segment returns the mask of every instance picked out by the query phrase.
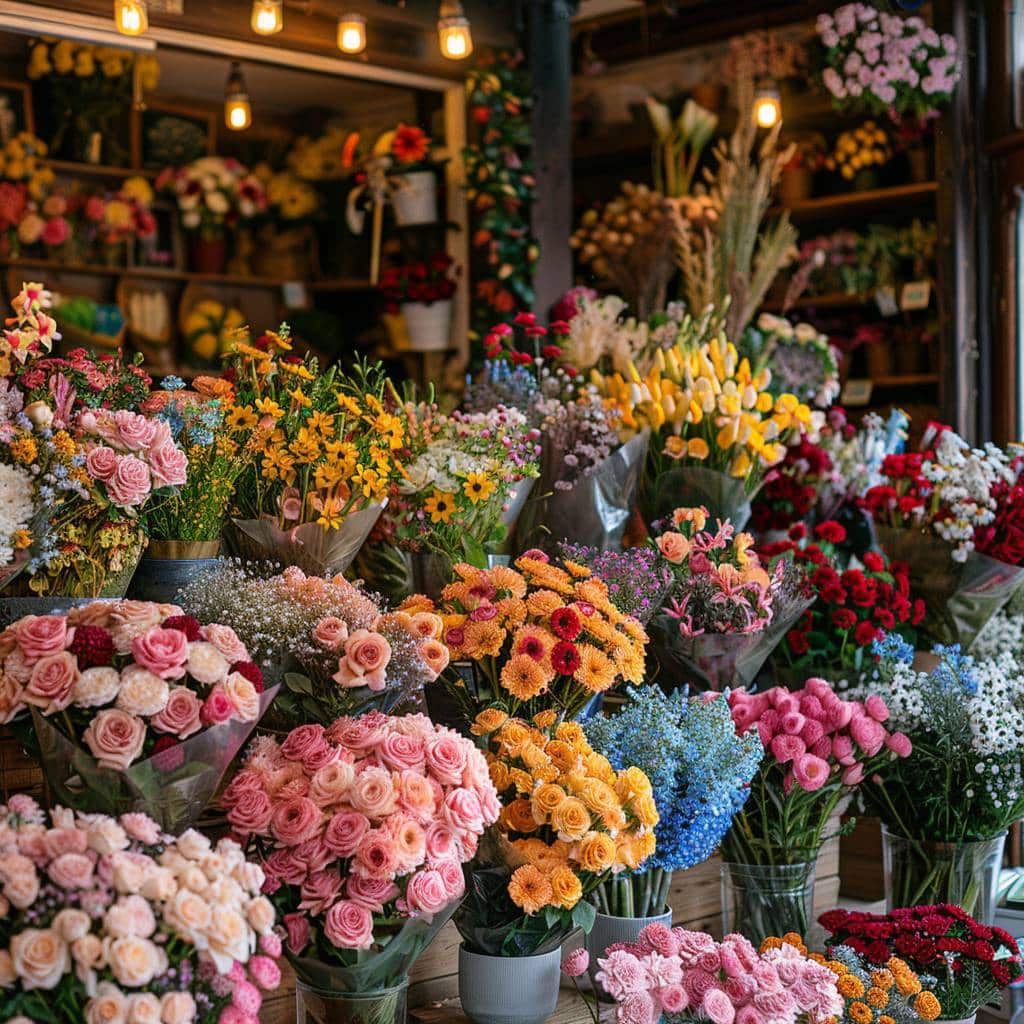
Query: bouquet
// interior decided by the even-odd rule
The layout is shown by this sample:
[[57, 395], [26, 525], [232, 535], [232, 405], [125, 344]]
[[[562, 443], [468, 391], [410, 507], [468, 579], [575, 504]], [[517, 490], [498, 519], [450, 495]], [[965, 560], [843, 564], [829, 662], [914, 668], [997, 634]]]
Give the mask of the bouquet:
[[833, 153], [828, 159], [826, 165], [830, 170], [837, 171], [844, 181], [852, 182], [855, 189], [861, 184], [878, 185], [872, 169], [884, 166], [892, 159], [892, 150], [887, 133], [873, 121], [867, 120], [857, 128], [839, 133]]
[[719, 521], [716, 531], [708, 530], [706, 508], [677, 508], [663, 531], [652, 542], [675, 576], [668, 603], [651, 623], [652, 647], [660, 668], [674, 675], [662, 685], [677, 685], [684, 677], [693, 679], [708, 689], [721, 690], [733, 685], [748, 685], [776, 645], [808, 605], [801, 571], [780, 559], [770, 571], [761, 565], [750, 534], [735, 532], [731, 523]]
[[[657, 1024], [658, 1019], [710, 1021], [719, 1024], [729, 1021], [753, 1024], [768, 1017], [777, 1024], [796, 1024], [800, 1021], [835, 1019], [842, 1013], [843, 1001], [838, 992], [836, 975], [795, 946], [789, 944], [759, 952], [742, 934], [728, 934], [718, 943], [708, 934], [656, 924], [647, 925], [634, 944], [611, 948], [597, 959], [596, 981], [615, 999], [617, 1024]], [[588, 968], [586, 951], [575, 951], [562, 969], [571, 976], [578, 976]]]
[[169, 193], [176, 202], [181, 216], [182, 228], [208, 239], [219, 238], [240, 221], [251, 220], [267, 208], [266, 194], [260, 180], [234, 158], [208, 156], [199, 158], [183, 168], [163, 170], [155, 182], [156, 191]]
[[[1020, 976], [1020, 955], [1017, 940], [1003, 930], [982, 925], [958, 907], [940, 904], [896, 909], [885, 915], [835, 909], [821, 916], [821, 923], [832, 935], [829, 946], [848, 947], [872, 965], [886, 968], [900, 980], [901, 970], [891, 961], [903, 962], [911, 974], [928, 975], [934, 1001], [940, 1004], [943, 1019], [968, 1019], [984, 1005], [999, 1001], [1001, 991]], [[910, 979], [901, 988], [915, 988]], [[915, 1009], [925, 992], [915, 998]], [[925, 1019], [931, 1019], [927, 1013], [918, 1012]]]
[[787, 319], [763, 312], [753, 326], [747, 328], [741, 340], [740, 348], [756, 370], [766, 366], [771, 370], [770, 386], [773, 394], [792, 393], [801, 401], [820, 409], [828, 409], [840, 393], [838, 350], [829, 343], [829, 339], [812, 325], [804, 322], [793, 325]]
[[630, 436], [646, 426], [653, 432], [641, 498], [650, 520], [683, 505], [707, 505], [713, 517], [727, 518], [741, 528], [750, 514], [749, 500], [761, 485], [766, 471], [783, 460], [787, 444], [823, 418], [788, 392], [774, 397], [770, 392], [771, 372], [766, 368], [755, 374], [748, 360], [740, 357], [736, 347], [719, 336], [690, 350], [679, 343], [666, 350], [657, 349], [653, 368], [641, 379], [638, 373], [597, 377], [597, 383], [615, 412], [623, 435]]
[[381, 275], [379, 287], [389, 313], [398, 313], [402, 305], [408, 303], [421, 303], [428, 304], [450, 300], [455, 293], [456, 283], [453, 273], [454, 260], [444, 252], [436, 252], [428, 259], [386, 268]]
[[278, 988], [281, 974], [277, 961], [282, 951], [272, 904], [261, 892], [264, 872], [245, 858], [237, 843], [225, 837], [216, 844], [192, 829], [177, 837], [164, 834], [157, 823], [140, 812], [114, 817], [78, 814], [59, 806], [46, 813], [30, 797], [18, 793], [0, 808], [0, 878], [5, 911], [0, 927], [0, 960], [4, 981], [0, 994], [0, 1018], [13, 1024], [33, 1020], [64, 1024], [105, 1021], [200, 1022], [220, 1024], [257, 1020], [264, 993]]
[[[881, 818], [888, 835], [892, 905], [907, 906], [930, 901], [957, 903], [983, 919], [995, 909], [986, 905], [995, 897], [986, 889], [1001, 864], [1002, 835], [1024, 812], [1024, 684], [1013, 653], [1005, 651], [990, 660], [976, 661], [953, 648], [935, 647], [938, 663], [929, 673], [914, 670], [914, 649], [894, 635], [874, 644], [879, 666], [875, 678], [865, 685], [886, 701], [892, 725], [909, 736], [913, 746], [910, 756], [884, 765], [864, 789], [870, 806]], [[1000, 857], [993, 860], [992, 840], [997, 840]]]
[[543, 711], [527, 722], [492, 708], [480, 713], [471, 729], [488, 747], [489, 774], [503, 803], [493, 843], [481, 848], [470, 874], [472, 886], [454, 921], [470, 951], [489, 956], [534, 956], [555, 948], [578, 926], [588, 933], [595, 919], [595, 907], [587, 900], [613, 873], [640, 866], [654, 851], [658, 817], [649, 780], [639, 767], [617, 772], [603, 755], [594, 751], [577, 722], [558, 722], [554, 711]]
[[647, 774], [660, 819], [655, 827], [656, 849], [640, 870], [618, 874], [597, 890], [601, 912], [617, 916], [651, 917], [666, 911], [673, 872], [686, 870], [710, 858], [730, 825], [734, 813], [743, 807], [763, 753], [759, 740], [750, 733], [737, 735], [727, 702], [713, 694], [690, 699], [684, 690], [667, 695], [654, 686], [630, 691], [626, 707], [613, 717], [596, 717], [584, 725], [588, 740], [619, 770], [635, 765]]
[[586, 567], [607, 586], [609, 599], [622, 614], [635, 618], [645, 625], [660, 609], [674, 583], [674, 576], [671, 568], [656, 550], [650, 547], [628, 548], [622, 551], [611, 551], [575, 544], [561, 543], [559, 548], [562, 559]]
[[399, 608], [413, 614], [422, 611], [440, 615], [444, 624], [443, 640], [453, 661], [468, 660], [473, 668], [470, 681], [461, 680], [448, 687], [466, 721], [473, 721], [481, 707], [493, 707], [514, 715], [530, 716], [552, 708], [565, 718], [573, 718], [599, 693], [606, 692], [620, 680], [641, 683], [647, 634], [637, 620], [621, 613], [609, 598], [608, 586], [585, 567], [568, 561], [563, 569], [541, 552], [526, 552], [513, 565], [481, 570], [462, 562], [454, 567], [456, 579], [444, 588], [437, 606], [424, 597], [412, 597]]
[[[738, 689], [727, 696], [738, 734], [757, 729], [766, 755], [752, 782], [750, 797], [735, 818], [721, 845], [731, 876], [734, 901], [732, 927], [759, 938], [791, 931], [806, 933], [815, 862], [825, 840], [829, 821], [864, 781], [910, 753], [912, 744], [905, 734], [887, 731], [888, 708], [882, 698], [872, 695], [863, 702], [841, 700], [823, 679], [809, 679], [801, 690], [790, 691], [777, 687], [756, 695]], [[757, 884], [762, 874], [777, 875], [782, 883], [773, 891], [772, 879], [762, 886]]]
[[443, 627], [441, 619], [428, 613], [388, 612], [378, 599], [338, 575], [331, 578], [307, 576], [295, 565], [268, 578], [266, 567], [223, 560], [199, 574], [179, 593], [185, 611], [203, 621], [214, 618], [234, 629], [267, 679], [284, 684], [271, 715], [292, 725], [315, 720], [328, 725], [338, 717], [373, 710], [388, 712], [421, 708], [423, 684], [434, 681], [449, 663], [448, 648], [439, 640]]
[[924, 119], [951, 100], [953, 90], [960, 76], [958, 46], [955, 36], [938, 33], [917, 16], [906, 18], [883, 12], [866, 3], [846, 3], [831, 14], [819, 14], [816, 24], [818, 36], [826, 51], [822, 79], [837, 109], [849, 104], [862, 107], [874, 114], [887, 113], [898, 123], [901, 118]]
[[174, 606], [132, 601], [98, 602], [73, 607], [67, 614], [27, 615], [0, 633], [2, 720], [7, 723], [30, 708], [44, 768], [54, 795], [68, 806], [105, 813], [131, 806], [147, 811], [167, 829], [191, 826], [211, 799], [226, 768], [273, 698], [273, 691], [263, 692], [262, 675], [232, 628], [216, 622], [204, 626]]
[[873, 644], [889, 631], [912, 643], [925, 612], [924, 600], [912, 596], [907, 565], [887, 560], [884, 553], [869, 551], [864, 554], [861, 567], [851, 567], [841, 572], [836, 569], [840, 546], [847, 541], [846, 528], [833, 521], [826, 521], [813, 528], [813, 541], [788, 540], [765, 546], [761, 553], [767, 557], [790, 556], [808, 570], [807, 580], [815, 595], [815, 601], [777, 648], [778, 660], [789, 669], [806, 673], [812, 667], [860, 676], [874, 666]]
[[798, 443], [787, 448], [785, 457], [782, 462], [767, 472], [764, 484], [752, 505], [751, 516], [748, 524], [751, 530], [760, 536], [779, 531], [789, 531], [791, 527], [800, 526], [811, 517], [819, 501], [819, 492], [830, 484], [835, 475], [831, 458], [825, 447], [812, 442], [806, 437], [801, 437]]
[[223, 801], [233, 828], [259, 856], [266, 878], [264, 888], [284, 920], [287, 954], [300, 980], [324, 992], [364, 994], [389, 989], [406, 982], [409, 968], [449, 918], [465, 892], [462, 864], [473, 857], [484, 829], [498, 818], [500, 808], [483, 754], [469, 741], [419, 715], [392, 718], [374, 711], [357, 718], [340, 718], [327, 729], [314, 723], [293, 729], [282, 742], [266, 735], [253, 742], [242, 768], [224, 792]]
[[863, 500], [875, 521], [879, 543], [891, 557], [909, 563], [912, 588], [926, 601], [927, 613], [922, 629], [942, 642], [958, 641], [968, 647], [987, 620], [1009, 600], [1024, 577], [1021, 565], [1008, 564], [978, 550], [978, 540], [987, 551], [1010, 554], [1014, 546], [1000, 544], [1007, 521], [998, 517], [1001, 503], [1007, 503], [1016, 486], [1024, 460], [989, 443], [982, 449], [972, 449], [965, 440], [948, 428], [932, 423], [923, 437], [923, 451], [887, 457], [880, 468], [885, 481], [869, 489]]
[[540, 450], [537, 431], [529, 427], [523, 413], [500, 405], [488, 412], [440, 414], [435, 405], [409, 403], [405, 407], [408, 441], [394, 512], [398, 544], [408, 551], [432, 553], [442, 558], [444, 581], [450, 578], [449, 562], [466, 561], [481, 567], [487, 564], [487, 552], [497, 550], [507, 538], [535, 477]]
[[226, 377], [234, 386], [234, 407], [228, 419], [229, 426], [252, 428], [263, 423], [258, 457], [245, 470], [236, 483], [235, 512], [227, 537], [235, 553], [253, 560], [271, 559], [284, 564], [297, 564], [310, 574], [345, 571], [385, 506], [389, 489], [400, 473], [397, 453], [406, 442], [405, 426], [390, 383], [381, 366], [357, 362], [349, 376], [334, 367], [321, 372], [315, 358], [291, 355], [292, 341], [286, 324], [277, 332], [269, 332], [253, 343], [242, 338], [235, 342]]

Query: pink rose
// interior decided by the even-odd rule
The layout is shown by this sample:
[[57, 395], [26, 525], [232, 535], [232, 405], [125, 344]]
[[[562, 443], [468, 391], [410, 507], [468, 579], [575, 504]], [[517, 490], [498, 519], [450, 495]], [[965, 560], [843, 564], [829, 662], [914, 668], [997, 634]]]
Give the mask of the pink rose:
[[339, 760], [317, 769], [310, 782], [309, 795], [318, 805], [325, 807], [337, 804], [344, 800], [356, 774], [351, 764]]
[[301, 901], [298, 906], [298, 910], [304, 910], [314, 915], [319, 915], [323, 913], [335, 902], [341, 891], [343, 882], [338, 870], [330, 871], [321, 870], [310, 874], [302, 884], [300, 893]]
[[373, 941], [373, 917], [366, 908], [347, 900], [341, 900], [333, 905], [327, 913], [324, 923], [324, 932], [328, 940], [337, 947], [348, 949], [369, 949]]
[[374, 691], [384, 690], [386, 683], [386, 668], [391, 658], [391, 646], [382, 635], [361, 628], [351, 634], [345, 644], [345, 655], [339, 662], [338, 670], [332, 678], [342, 686], [347, 688], [367, 686]]
[[282, 883], [292, 885], [298, 885], [302, 883], [308, 874], [307, 865], [298, 859], [295, 848], [284, 848], [276, 850], [262, 863], [267, 877]]
[[429, 917], [443, 909], [451, 901], [441, 873], [432, 869], [416, 872], [409, 880], [406, 891], [406, 902], [410, 911], [421, 913]]
[[235, 830], [244, 836], [254, 833], [265, 834], [271, 820], [273, 809], [271, 801], [264, 791], [250, 788], [242, 791], [235, 799], [227, 814], [227, 818]]
[[735, 1016], [735, 1011], [731, 1001], [727, 995], [719, 989], [711, 989], [705, 995], [701, 1005], [701, 1013], [714, 1024], [732, 1024]]
[[75, 685], [79, 676], [76, 658], [65, 650], [61, 652], [41, 658], [34, 666], [22, 698], [26, 703], [38, 707], [44, 715], [51, 715], [64, 709], [70, 704]]
[[100, 766], [122, 771], [140, 755], [145, 740], [146, 728], [141, 719], [115, 708], [100, 710], [83, 733], [83, 740]]
[[670, 1014], [680, 1014], [687, 1009], [689, 1002], [685, 989], [682, 984], [677, 983], [660, 988], [657, 993], [657, 997], [664, 1012]]
[[24, 657], [30, 661], [63, 651], [72, 639], [73, 634], [69, 635], [66, 619], [60, 615], [45, 615], [43, 616], [27, 616], [18, 621], [14, 627], [14, 638]]
[[64, 889], [84, 889], [91, 886], [93, 878], [93, 862], [90, 857], [82, 853], [74, 853], [68, 852], [58, 857], [47, 866], [47, 873], [54, 883]]
[[150, 726], [158, 732], [167, 733], [184, 739], [199, 731], [202, 726], [200, 718], [202, 707], [202, 703], [194, 692], [186, 687], [176, 687], [171, 689], [165, 707], [150, 719]]
[[114, 450], [104, 445], [100, 445], [88, 451], [85, 464], [87, 471], [92, 478], [106, 482], [114, 475], [119, 461], [119, 456]]
[[132, 640], [131, 651], [136, 662], [163, 679], [180, 679], [185, 673], [185, 666], [189, 657], [189, 645], [186, 635], [179, 630], [154, 627]]
[[88, 834], [77, 827], [60, 827], [48, 830], [44, 836], [45, 857], [52, 859], [63, 853], [71, 852], [78, 853], [84, 853], [88, 847]]
[[133, 451], [141, 451], [151, 446], [156, 428], [156, 422], [140, 414], [127, 410], [119, 410], [114, 414], [113, 419], [117, 432], [117, 436], [124, 448]]
[[119, 458], [114, 473], [105, 481], [108, 497], [114, 504], [124, 507], [140, 505], [147, 499], [151, 491], [151, 478], [149, 469], [145, 462], [133, 456], [124, 456]]
[[324, 835], [324, 844], [333, 852], [343, 859], [349, 857], [354, 853], [363, 837], [369, 830], [370, 824], [365, 815], [351, 811], [339, 811], [330, 820]]
[[332, 861], [336, 859], [324, 842], [322, 835], [316, 835], [306, 840], [297, 846], [289, 848], [296, 859], [305, 865], [307, 878], [313, 873], [324, 871]]
[[289, 760], [301, 762], [321, 750], [327, 745], [325, 737], [325, 730], [323, 726], [318, 724], [309, 724], [296, 727], [290, 732], [280, 747], [280, 753]]
[[182, 486], [187, 480], [188, 458], [172, 441], [150, 451], [148, 458], [155, 488]]
[[329, 616], [321, 620], [316, 626], [313, 632], [314, 640], [327, 651], [336, 651], [345, 643], [349, 635], [347, 624], [341, 619], [333, 616]]
[[353, 874], [348, 878], [345, 888], [345, 895], [347, 899], [365, 908], [372, 913], [383, 913], [384, 906], [399, 895], [400, 889], [389, 879], [374, 879], [357, 874]]
[[397, 849], [394, 839], [382, 829], [369, 830], [359, 842], [355, 856], [354, 870], [368, 877], [378, 879], [392, 879], [397, 869]]
[[160, 841], [162, 834], [159, 824], [144, 813], [138, 812], [131, 812], [121, 816], [119, 820], [129, 837], [147, 845], [153, 845]]
[[202, 722], [207, 725], [216, 725], [230, 720], [234, 714], [234, 709], [230, 699], [222, 687], [218, 686], [212, 689], [203, 703], [200, 717]]
[[327, 731], [326, 736], [329, 741], [347, 748], [357, 755], [370, 750], [381, 743], [390, 730], [387, 717], [374, 711], [359, 717], [348, 717], [337, 719]]
[[381, 820], [393, 812], [397, 803], [397, 799], [390, 772], [383, 768], [371, 766], [360, 772], [355, 778], [349, 791], [348, 799], [354, 809], [363, 813], [372, 820]]
[[275, 838], [284, 846], [295, 846], [316, 834], [320, 829], [322, 818], [322, 812], [313, 801], [305, 796], [286, 800], [276, 806], [271, 817], [271, 829]]
[[250, 660], [248, 651], [232, 627], [226, 625], [213, 623], [202, 628], [202, 636], [208, 642], [213, 644], [229, 663], [233, 665], [237, 662]]
[[293, 955], [300, 955], [308, 944], [310, 931], [309, 921], [306, 915], [297, 913], [285, 914], [283, 920], [287, 936], [286, 940], [288, 948]]
[[670, 562], [676, 564], [682, 563], [689, 553], [690, 544], [686, 537], [681, 533], [669, 531], [659, 536], [656, 541], [659, 551]]
[[459, 833], [444, 821], [434, 821], [427, 828], [425, 839], [425, 847], [428, 864], [435, 867], [440, 861], [459, 856], [460, 848]]
[[434, 742], [428, 743], [426, 751], [426, 763], [436, 778], [444, 785], [459, 786], [462, 782], [463, 773], [467, 765], [469, 748], [469, 742], [454, 733], [441, 734]]
[[442, 816], [456, 831], [482, 833], [484, 828], [483, 811], [480, 800], [476, 792], [463, 788], [450, 791], [445, 798], [442, 810]]
[[378, 755], [385, 766], [395, 771], [402, 771], [414, 769], [422, 769], [425, 762], [425, 751], [424, 742], [420, 738], [391, 731], [385, 738], [378, 751]]

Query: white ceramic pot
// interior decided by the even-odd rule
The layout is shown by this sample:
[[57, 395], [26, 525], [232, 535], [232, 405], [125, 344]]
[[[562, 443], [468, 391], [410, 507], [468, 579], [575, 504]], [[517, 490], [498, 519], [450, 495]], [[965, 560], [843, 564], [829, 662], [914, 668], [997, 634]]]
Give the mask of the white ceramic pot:
[[613, 1001], [600, 984], [594, 978], [600, 969], [597, 963], [599, 957], [603, 958], [606, 948], [615, 943], [634, 943], [643, 929], [652, 923], [662, 923], [671, 928], [672, 912], [670, 908], [665, 914], [648, 917], [617, 917], [597, 913], [592, 930], [585, 936], [584, 945], [589, 955], [590, 961], [588, 972], [594, 992], [601, 1001]]
[[396, 221], [399, 226], [409, 226], [436, 222], [438, 218], [437, 185], [435, 172], [429, 170], [405, 173], [398, 177], [395, 189], [392, 193], [392, 200]]
[[449, 348], [452, 316], [452, 301], [448, 299], [429, 303], [415, 302], [403, 303], [400, 307], [406, 326], [410, 349], [414, 351], [424, 352], [443, 351]]
[[459, 993], [463, 1012], [475, 1024], [544, 1024], [555, 1011], [559, 994], [561, 951], [559, 947], [547, 953], [528, 957], [492, 957], [469, 952], [463, 944], [459, 946]]

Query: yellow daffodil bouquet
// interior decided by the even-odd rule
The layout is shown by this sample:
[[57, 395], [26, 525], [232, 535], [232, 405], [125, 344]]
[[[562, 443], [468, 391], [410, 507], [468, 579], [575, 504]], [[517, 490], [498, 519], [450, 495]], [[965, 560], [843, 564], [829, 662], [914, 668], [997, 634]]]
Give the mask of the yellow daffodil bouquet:
[[643, 376], [632, 366], [627, 374], [595, 375], [591, 378], [615, 413], [622, 436], [631, 436], [649, 426], [652, 436], [641, 496], [642, 509], [648, 520], [662, 516], [679, 506], [706, 506], [712, 518], [730, 519], [739, 530], [750, 514], [749, 501], [763, 483], [765, 473], [784, 459], [787, 444], [813, 425], [812, 410], [789, 392], [775, 395], [770, 391], [771, 373], [766, 367], [754, 373], [748, 360], [740, 357], [735, 346], [721, 334], [698, 346], [677, 345], [657, 352], [651, 369]]
[[225, 419], [230, 429], [260, 426], [260, 439], [256, 457], [238, 480], [229, 541], [237, 554], [298, 565], [312, 575], [345, 570], [387, 503], [388, 493], [402, 472], [396, 455], [405, 445], [405, 419], [390, 382], [380, 364], [357, 363], [349, 375], [334, 367], [320, 372], [316, 358], [295, 356], [287, 324], [253, 342], [244, 337], [235, 341], [226, 376], [236, 389], [233, 406]]
[[533, 956], [555, 948], [577, 926], [589, 932], [597, 911], [588, 898], [612, 873], [638, 868], [656, 849], [654, 828], [659, 818], [648, 776], [636, 766], [617, 772], [606, 758], [592, 748], [578, 723], [558, 721], [554, 710], [540, 712], [530, 720], [511, 718], [494, 708], [480, 712], [470, 730], [486, 745], [490, 775], [503, 805], [501, 814], [473, 864], [473, 884], [454, 919], [470, 951], [491, 956]]

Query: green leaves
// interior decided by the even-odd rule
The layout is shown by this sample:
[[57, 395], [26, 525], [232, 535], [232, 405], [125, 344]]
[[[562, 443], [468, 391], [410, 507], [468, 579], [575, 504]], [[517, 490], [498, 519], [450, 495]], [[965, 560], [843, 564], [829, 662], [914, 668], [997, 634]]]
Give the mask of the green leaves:
[[590, 933], [596, 918], [596, 908], [590, 903], [582, 900], [573, 908], [571, 916], [573, 924], [581, 929], [586, 933]]

